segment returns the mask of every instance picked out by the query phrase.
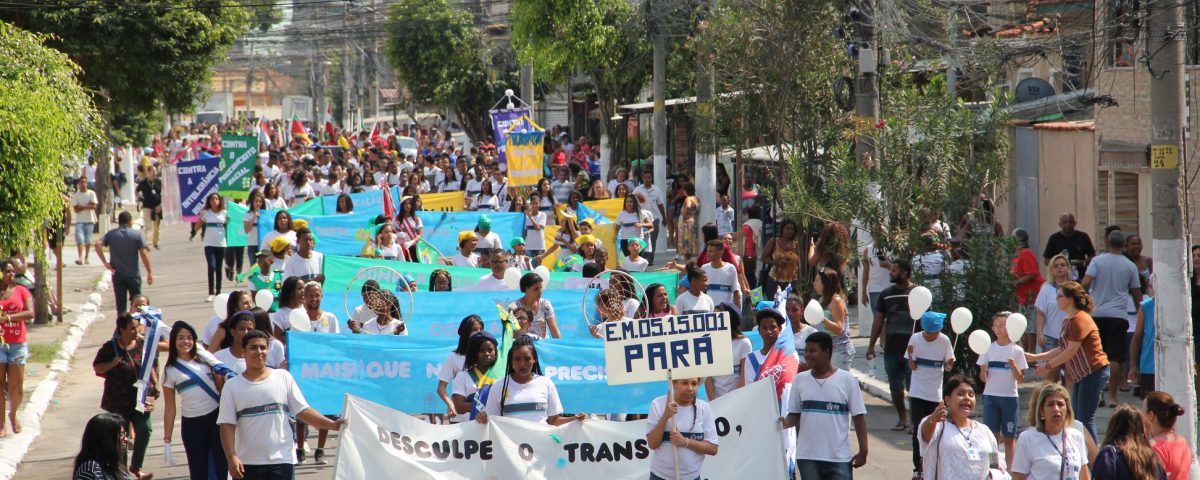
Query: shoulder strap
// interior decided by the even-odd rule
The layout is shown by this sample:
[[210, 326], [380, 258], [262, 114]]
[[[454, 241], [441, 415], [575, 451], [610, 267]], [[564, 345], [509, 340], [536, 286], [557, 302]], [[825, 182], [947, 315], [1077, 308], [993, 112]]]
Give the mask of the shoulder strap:
[[750, 363], [754, 373], [754, 377], [757, 378], [760, 371], [761, 365], [752, 351], [746, 358]]
[[200, 375], [182, 363], [177, 361], [171, 365], [178, 371], [184, 374], [206, 393], [215, 400], [219, 402], [220, 400], [220, 395], [208, 385]]

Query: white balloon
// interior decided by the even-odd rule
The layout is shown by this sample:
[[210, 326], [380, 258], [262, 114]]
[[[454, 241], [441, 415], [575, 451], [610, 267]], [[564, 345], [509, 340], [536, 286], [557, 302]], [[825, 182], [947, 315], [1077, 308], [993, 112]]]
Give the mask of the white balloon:
[[909, 294], [908, 300], [911, 318], [915, 320], [921, 318], [930, 307], [932, 302], [932, 294], [930, 290], [923, 286], [916, 286]]
[[971, 311], [965, 307], [958, 307], [951, 313], [951, 322], [952, 330], [957, 334], [962, 334], [968, 330], [973, 320], [973, 315]]
[[985, 354], [989, 349], [991, 342], [991, 338], [985, 330], [977, 330], [972, 332], [968, 338], [968, 344], [972, 351], [979, 355]]
[[268, 289], [264, 288], [256, 292], [255, 297], [255, 305], [265, 309], [269, 309], [274, 301], [274, 294]]
[[820, 304], [814, 299], [807, 304], [804, 310], [804, 318], [807, 323], [811, 325], [818, 325], [824, 318], [824, 311]]
[[532, 271], [540, 276], [545, 284], [549, 284], [550, 280], [550, 271], [545, 265], [540, 265]]
[[227, 308], [228, 299], [230, 295], [227, 293], [221, 293], [216, 296], [213, 301], [213, 309], [217, 317], [224, 318], [228, 315]]
[[1010, 341], [1017, 342], [1019, 341], [1025, 332], [1028, 324], [1028, 319], [1022, 314], [1018, 313], [1014, 313], [1009, 315], [1006, 322], [1006, 328]]
[[505, 272], [503, 278], [503, 282], [510, 290], [518, 290], [521, 276], [520, 270], [514, 267], [509, 267]]
[[289, 322], [291, 325], [291, 330], [302, 332], [312, 332], [311, 322], [304, 308], [296, 308], [291, 311], [288, 317]]

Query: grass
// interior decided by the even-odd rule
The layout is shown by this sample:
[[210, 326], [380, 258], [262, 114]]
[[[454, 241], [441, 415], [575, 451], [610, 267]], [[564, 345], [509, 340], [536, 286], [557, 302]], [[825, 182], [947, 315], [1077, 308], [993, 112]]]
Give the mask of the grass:
[[55, 359], [61, 347], [60, 343], [54, 343], [50, 344], [29, 344], [30, 355], [30, 359], [28, 363], [35, 364], [49, 364]]

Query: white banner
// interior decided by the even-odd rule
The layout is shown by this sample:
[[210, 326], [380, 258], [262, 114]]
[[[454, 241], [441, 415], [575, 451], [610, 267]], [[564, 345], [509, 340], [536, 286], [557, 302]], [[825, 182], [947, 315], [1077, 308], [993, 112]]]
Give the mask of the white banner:
[[732, 350], [727, 347], [731, 342], [729, 313], [717, 313], [702, 313], [642, 319], [631, 319], [601, 324], [601, 335], [605, 342], [605, 355], [608, 385], [616, 385], [667, 380], [667, 371], [671, 371], [674, 378], [700, 378], [733, 374]]
[[[435, 425], [369, 401], [347, 395], [345, 415], [348, 422], [341, 434], [334, 478], [340, 480], [382, 478], [457, 480], [502, 479], [643, 480], [649, 477], [650, 453], [646, 440], [646, 421], [616, 422], [590, 419], [558, 427], [494, 416], [486, 426], [473, 421], [455, 425]], [[775, 407], [773, 383], [760, 381], [721, 397], [712, 403], [720, 436], [718, 455], [705, 458], [701, 478], [785, 478], [787, 469]]]

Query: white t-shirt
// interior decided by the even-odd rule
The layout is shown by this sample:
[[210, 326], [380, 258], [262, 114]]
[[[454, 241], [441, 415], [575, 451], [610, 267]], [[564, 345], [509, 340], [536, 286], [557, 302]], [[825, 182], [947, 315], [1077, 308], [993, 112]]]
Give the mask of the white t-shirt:
[[511, 290], [506, 284], [505, 286], [503, 279], [496, 279], [492, 273], [489, 273], [479, 278], [475, 286], [470, 290], [477, 291], [496, 291]]
[[[1077, 480], [1084, 465], [1088, 463], [1086, 444], [1082, 431], [1069, 427], [1056, 435], [1048, 435], [1033, 428], [1027, 429], [1018, 436], [1012, 466], [1012, 472], [1026, 474], [1027, 480], [1058, 480], [1065, 469], [1064, 480]], [[1066, 462], [1065, 467], [1063, 460], [1065, 456]]]
[[225, 225], [227, 221], [227, 212], [214, 212], [205, 210], [200, 220], [205, 224], [205, 230], [203, 240], [203, 245], [207, 247], [226, 247], [226, 236]]
[[932, 291], [936, 292], [940, 286], [940, 277], [945, 267], [945, 258], [940, 251], [934, 251], [919, 255], [913, 258], [912, 265], [914, 272], [921, 272], [922, 283]]
[[270, 318], [273, 324], [281, 330], [286, 332], [286, 331], [291, 330], [292, 326], [290, 318], [290, 314], [294, 309], [284, 306], [279, 306], [276, 312], [270, 313]]
[[[804, 352], [806, 340], [812, 333], [817, 333], [817, 329], [809, 325], [801, 323], [800, 331], [793, 334], [795, 343], [796, 352]], [[803, 357], [801, 357], [802, 364], [804, 361]], [[797, 320], [789, 320], [793, 322]]]
[[[998, 452], [998, 445], [994, 436], [986, 425], [969, 419], [970, 426], [962, 429], [950, 422], [937, 422], [930, 442], [926, 442], [921, 434], [917, 434], [925, 475], [929, 478], [935, 478], [950, 479], [985, 479], [989, 470], [991, 455]], [[922, 431], [931, 416], [921, 420], [918, 432]]]
[[302, 393], [289, 373], [284, 370], [271, 370], [270, 376], [254, 383], [241, 376], [229, 380], [223, 387], [217, 424], [236, 424], [235, 453], [245, 465], [296, 464], [293, 430], [289, 422], [289, 415], [298, 415], [309, 407]]
[[[562, 414], [563, 408], [555, 385], [549, 378], [535, 374], [529, 382], [524, 384], [519, 383], [509, 377], [497, 381], [493, 386], [486, 403], [484, 411], [490, 416], [501, 416], [537, 422], [544, 422], [550, 417]], [[500, 408], [505, 386], [507, 386], [507, 396], [503, 399], [505, 404], [503, 415]]]
[[[1060, 309], [1057, 304], [1057, 286], [1049, 282], [1047, 282], [1042, 285], [1035, 302], [1035, 308], [1045, 316], [1045, 322], [1043, 328], [1043, 333], [1045, 336], [1057, 339], [1061, 333], [1062, 327], [1066, 317], [1066, 313]], [[1028, 321], [1036, 321], [1036, 319], [1031, 319]]]
[[200, 342], [205, 345], [211, 344], [213, 337], [218, 329], [220, 324], [223, 320], [220, 316], [212, 316], [204, 328], [200, 335]]
[[993, 341], [988, 350], [978, 358], [977, 365], [987, 369], [987, 380], [983, 394], [998, 397], [1018, 397], [1018, 387], [1011, 369], [1008, 364], [1008, 359], [1013, 359], [1018, 367], [1023, 370], [1028, 368], [1022, 347], [1014, 342], [1002, 346]]
[[643, 206], [646, 210], [650, 211], [654, 220], [661, 220], [661, 215], [659, 211], [659, 205], [665, 209], [665, 197], [661, 189], [656, 186], [652, 186], [647, 189], [643, 183], [633, 190], [634, 194], [642, 193], [646, 200]]
[[360, 326], [373, 318], [375, 318], [376, 314], [373, 310], [363, 305], [358, 305], [351, 313], [349, 319], [357, 322]]
[[337, 317], [332, 312], [322, 311], [319, 317], [319, 319], [314, 321], [310, 319], [311, 332], [322, 333], [340, 333], [340, 328]]
[[[547, 215], [543, 212], [538, 212], [533, 215], [531, 220], [529, 215], [525, 216], [526, 235], [525, 233], [526, 250], [541, 251], [546, 249], [544, 232], [545, 233], [544, 227], [547, 225]], [[538, 229], [532, 228], [535, 224], [543, 229]]]
[[752, 343], [749, 338], [744, 336], [732, 340], [733, 364], [733, 373], [728, 375], [713, 377], [714, 392], [718, 397], [726, 394], [737, 388], [738, 380], [742, 377], [741, 368], [742, 361], [750, 354], [753, 349]]
[[[678, 466], [679, 478], [698, 479], [705, 456], [687, 448], [677, 448], [678, 456], [674, 455], [675, 449], [669, 439], [670, 428], [664, 430], [664, 440], [651, 454], [651, 473], [661, 478], [675, 478], [676, 466], [675, 459], [678, 458]], [[694, 441], [704, 441], [717, 445], [719, 441], [715, 422], [716, 418], [709, 404], [697, 398], [692, 406], [680, 406], [673, 418], [675, 426], [682, 435]], [[668, 396], [663, 395], [652, 401], [645, 425], [647, 434], [651, 432], [664, 415]]]
[[[469, 381], [470, 377], [466, 375], [467, 379], [466, 384], [460, 387], [459, 382], [460, 373], [462, 373], [465, 360], [464, 356], [451, 351], [439, 367], [436, 376], [439, 381], [443, 381], [447, 383], [448, 394], [452, 395], [457, 393], [467, 397], [475, 393], [474, 382]], [[459, 423], [470, 419], [468, 412], [460, 412], [460, 414], [450, 417], [449, 421], [452, 423]], [[466, 389], [469, 384], [470, 392], [463, 393], [460, 388]]]
[[377, 245], [376, 249], [379, 256], [384, 259], [393, 260], [402, 258], [403, 253], [400, 245], [394, 242], [390, 245]]
[[[919, 331], [910, 337], [908, 345], [913, 347], [913, 355], [917, 368], [911, 372], [909, 396], [934, 402], [942, 402], [942, 383], [944, 370], [943, 365], [954, 358], [951, 341], [946, 335], [939, 333], [937, 339], [931, 342], [923, 339], [923, 332]], [[905, 359], [909, 358], [906, 352]]]
[[[222, 363], [239, 374], [245, 371], [246, 365], [244, 357], [240, 358], [234, 356], [231, 351], [231, 348], [225, 348], [213, 354]], [[267, 360], [267, 366], [271, 368], [279, 368], [285, 359], [285, 353], [284, 346], [276, 339], [272, 338], [269, 346]]]
[[218, 399], [215, 399], [189, 377], [178, 369], [187, 368], [198, 376], [211, 391], [217, 392], [211, 367], [193, 360], [184, 360], [179, 358], [175, 360], [182, 365], [171, 365], [164, 368], [162, 387], [174, 389], [179, 399], [178, 403], [181, 416], [188, 418], [194, 418], [206, 415], [219, 407]]
[[323, 254], [314, 250], [310, 252], [310, 257], [305, 259], [298, 253], [289, 257], [284, 261], [283, 272], [283, 280], [293, 277], [300, 277], [305, 280], [310, 280], [323, 273]]
[[467, 267], [477, 267], [479, 256], [473, 252], [468, 256], [463, 256], [460, 252], [451, 257], [451, 260], [454, 266]]
[[[91, 190], [87, 190], [83, 192], [77, 191], [72, 195], [71, 206], [81, 206], [91, 204], [98, 204], [97, 196], [95, 192]], [[96, 217], [95, 210], [84, 210], [77, 212], [72, 211], [75, 224], [86, 223], [96, 223]], [[94, 183], [94, 180], [89, 181]]]
[[648, 269], [649, 263], [645, 258], [639, 257], [636, 261], [631, 259], [630, 257], [625, 257], [622, 262], [622, 268], [629, 272], [644, 272]]
[[718, 235], [722, 235], [735, 232], [733, 224], [735, 216], [735, 213], [732, 207], [727, 207], [723, 208], [718, 206], [715, 213], [715, 221], [718, 231]]
[[[787, 414], [801, 414], [796, 428], [797, 438], [810, 440], [797, 442], [796, 459], [845, 463], [850, 461], [853, 456], [849, 441], [851, 419], [855, 416], [867, 414], [858, 382], [850, 372], [835, 368], [832, 375], [818, 382], [809, 371], [797, 374], [793, 380], [791, 396], [787, 404]], [[816, 442], [810, 439], [822, 439]]]
[[616, 196], [616, 189], [618, 185], [623, 184], [627, 187], [630, 192], [634, 190], [634, 185], [631, 179], [627, 179], [624, 181], [620, 181], [614, 178], [608, 182], [607, 189], [610, 195], [614, 197]]
[[369, 320], [361, 326], [361, 330], [367, 333], [378, 334], [393, 334], [403, 336], [408, 336], [408, 330], [406, 329], [399, 334], [395, 333], [400, 327], [403, 324], [399, 320], [393, 319], [384, 325], [380, 325], [377, 316]]
[[642, 222], [641, 212], [631, 213], [625, 210], [621, 210], [617, 215], [616, 222], [619, 228], [617, 236], [618, 239], [626, 239], [640, 237], [642, 228], [634, 225]]
[[490, 231], [485, 235], [481, 233], [478, 236], [478, 241], [476, 249], [503, 249], [504, 247], [500, 237], [495, 231]]
[[713, 311], [715, 307], [713, 300], [708, 294], [702, 292], [699, 296], [693, 295], [690, 291], [686, 291], [677, 295], [676, 304], [676, 309], [679, 314], [701, 313], [709, 313]]
[[712, 263], [705, 264], [701, 268], [708, 274], [708, 280], [706, 292], [715, 305], [725, 302], [733, 302], [733, 293], [740, 290], [737, 268], [732, 264], [728, 262], [723, 262], [723, 266], [719, 268], [714, 267]]
[[[450, 395], [460, 395], [472, 402], [473, 406], [477, 405], [476, 402], [483, 403], [486, 399], [479, 400], [471, 397], [480, 391], [476, 387], [476, 383], [472, 378], [469, 372], [465, 371], [460, 371], [455, 376], [449, 387]], [[449, 418], [450, 423], [459, 423], [467, 421], [471, 419], [471, 415], [470, 411], [465, 411]], [[499, 388], [492, 384], [492, 389], [489, 390], [489, 396], [491, 391], [498, 391]], [[458, 365], [461, 369], [462, 364]]]
[[881, 292], [891, 285], [889, 269], [880, 266], [880, 260], [878, 257], [879, 252], [874, 245], [866, 246], [866, 254], [863, 259], [868, 262], [869, 267], [869, 281], [867, 287], [868, 293], [876, 293]]
[[[279, 231], [272, 229], [262, 237], [261, 245], [265, 248], [269, 248], [271, 241], [280, 236], [284, 236], [288, 239], [290, 244], [295, 247], [297, 243], [296, 235], [294, 230], [281, 234]], [[254, 230], [252, 230], [252, 235], [254, 234]]]

